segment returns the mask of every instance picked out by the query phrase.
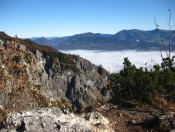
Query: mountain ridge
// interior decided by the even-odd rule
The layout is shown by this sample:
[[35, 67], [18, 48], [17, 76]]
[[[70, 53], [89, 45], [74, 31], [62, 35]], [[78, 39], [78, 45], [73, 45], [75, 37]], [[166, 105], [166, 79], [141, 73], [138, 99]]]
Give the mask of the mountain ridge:
[[[158, 33], [159, 33], [161, 41], [165, 44], [165, 47], [167, 50], [168, 46], [169, 32], [168, 30], [160, 29], [157, 33], [157, 29], [145, 31], [136, 29], [133, 29], [129, 30], [122, 30], [118, 32], [115, 34], [105, 34], [88, 32], [80, 34], [76, 34], [72, 36], [63, 37], [48, 39], [44, 37], [43, 37], [33, 40], [39, 44], [49, 45], [59, 50], [72, 50], [76, 49], [93, 50], [133, 50], [131, 49], [140, 50], [159, 50], [161, 46], [159, 42], [158, 41]], [[174, 50], [175, 48], [175, 30], [171, 30], [172, 37], [172, 41], [173, 45], [172, 46]], [[166, 50], [165, 49], [161, 49], [164, 50]]]

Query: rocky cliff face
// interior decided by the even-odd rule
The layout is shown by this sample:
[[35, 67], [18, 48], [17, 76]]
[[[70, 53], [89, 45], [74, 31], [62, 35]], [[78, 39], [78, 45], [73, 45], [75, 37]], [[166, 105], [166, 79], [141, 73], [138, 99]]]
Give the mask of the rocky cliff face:
[[107, 89], [108, 82], [107, 81], [107, 73], [102, 67], [97, 67], [86, 60], [77, 56], [64, 54], [50, 47], [44, 46], [40, 46], [31, 41], [27, 40], [23, 40], [16, 38], [12, 38], [4, 34], [0, 33], [0, 81], [0, 104], [2, 109], [6, 109], [6, 111], [19, 110], [23, 110], [36, 108], [43, 107], [50, 107], [57, 106], [61, 108], [68, 107], [76, 111], [82, 111], [88, 108], [90, 108], [99, 103], [104, 103], [110, 99], [110, 93]]

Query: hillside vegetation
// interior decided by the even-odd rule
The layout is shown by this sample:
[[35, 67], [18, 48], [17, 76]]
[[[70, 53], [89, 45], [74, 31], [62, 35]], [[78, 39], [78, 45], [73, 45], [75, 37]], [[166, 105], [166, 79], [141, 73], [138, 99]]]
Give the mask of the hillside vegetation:
[[110, 84], [114, 93], [113, 100], [114, 103], [118, 103], [132, 105], [137, 105], [145, 103], [152, 105], [158, 108], [169, 108], [173, 109], [174, 108], [175, 98], [175, 74], [174, 61], [174, 57], [173, 55], [172, 59], [166, 58], [162, 61], [161, 65], [154, 65], [152, 69], [150, 71], [146, 70], [148, 69], [138, 68], [127, 59], [129, 58], [124, 58], [124, 67], [120, 72], [120, 73], [111, 74], [110, 77]]

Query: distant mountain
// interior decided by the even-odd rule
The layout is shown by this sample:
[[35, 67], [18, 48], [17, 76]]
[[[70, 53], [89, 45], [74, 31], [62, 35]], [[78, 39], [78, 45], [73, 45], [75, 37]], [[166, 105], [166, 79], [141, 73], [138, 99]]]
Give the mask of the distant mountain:
[[[77, 49], [98, 50], [133, 50], [131, 49], [140, 50], [158, 50], [161, 48], [159, 47], [163, 47], [162, 50], [165, 50], [165, 48], [168, 48], [168, 44], [169, 32], [168, 30], [159, 30], [159, 34], [161, 39], [161, 44], [163, 41], [164, 45], [165, 46], [160, 46], [160, 42], [158, 42], [158, 34], [157, 30], [146, 31], [134, 29], [130, 29], [132, 30], [124, 30], [120, 31], [114, 35], [110, 34], [91, 33], [91, 32], [73, 35], [74, 36], [62, 37], [44, 38], [44, 37], [33, 39], [32, 40], [40, 44], [49, 45], [54, 47], [60, 50], [70, 50]], [[175, 51], [175, 30], [171, 31], [172, 36], [173, 48]]]
[[44, 37], [40, 37], [40, 38], [33, 39], [33, 41], [39, 44], [46, 45], [50, 45], [51, 44], [49, 40], [50, 39], [48, 39]]
[[[120, 31], [114, 35], [113, 36], [114, 38], [127, 41], [133, 41], [142, 40], [146, 40], [154, 38], [157, 38], [158, 33], [157, 30], [147, 31], [140, 30], [134, 29], [130, 30], [124, 30]], [[159, 30], [159, 33], [162, 38], [164, 38], [168, 39], [168, 31], [166, 30]]]

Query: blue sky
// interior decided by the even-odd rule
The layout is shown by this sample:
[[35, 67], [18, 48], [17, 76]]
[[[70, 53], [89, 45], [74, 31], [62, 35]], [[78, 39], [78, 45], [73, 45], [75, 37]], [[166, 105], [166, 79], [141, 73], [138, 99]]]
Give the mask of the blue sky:
[[172, 15], [172, 23], [175, 24], [175, 0], [0, 0], [0, 31], [4, 31], [8, 34], [12, 36], [16, 34], [20, 37], [38, 37], [43, 36], [48, 37], [63, 36], [67, 36], [86, 32], [101, 33], [105, 33], [114, 34], [121, 30], [126, 29], [134, 29], [151, 30], [155, 28], [154, 23], [155, 16], [158, 23], [162, 29], [167, 29], [168, 15], [168, 9], [171, 9]]

